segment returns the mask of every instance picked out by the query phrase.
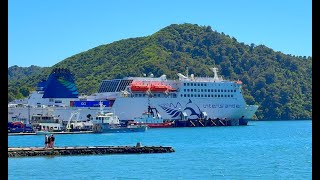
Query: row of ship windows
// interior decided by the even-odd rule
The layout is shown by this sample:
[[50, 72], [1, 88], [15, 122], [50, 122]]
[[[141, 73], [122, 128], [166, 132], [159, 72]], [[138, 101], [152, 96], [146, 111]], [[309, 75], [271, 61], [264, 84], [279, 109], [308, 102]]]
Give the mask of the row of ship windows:
[[231, 89], [232, 90], [228, 89], [229, 90], [223, 89], [225, 90], [221, 89], [184, 89], [184, 92], [236, 92], [236, 90], [233, 90]]
[[[207, 83], [184, 83], [184, 86], [207, 86]], [[218, 85], [220, 86], [220, 82]]]
[[219, 95], [215, 94], [216, 95], [212, 94], [181, 94], [181, 97], [233, 97], [232, 93], [230, 96], [230, 94], [226, 95], [227, 94], [223, 95], [217, 94]]
[[207, 84], [205, 83], [184, 83], [184, 86], [207, 86]]

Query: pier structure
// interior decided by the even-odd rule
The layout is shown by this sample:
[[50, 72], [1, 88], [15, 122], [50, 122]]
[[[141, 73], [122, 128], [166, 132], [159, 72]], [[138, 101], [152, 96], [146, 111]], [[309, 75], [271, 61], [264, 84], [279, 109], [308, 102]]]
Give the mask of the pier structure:
[[226, 119], [228, 118], [222, 119], [218, 118], [214, 119], [209, 118], [209, 119], [204, 118], [201, 118], [197, 119], [187, 119], [175, 120], [174, 123], [173, 127], [198, 127], [217, 126], [232, 126], [247, 125], [248, 121], [240, 118], [241, 119]]
[[74, 155], [90, 155], [113, 154], [131, 154], [154, 153], [171, 153], [176, 151], [172, 147], [166, 146], [142, 146], [140, 142], [135, 146], [74, 146], [56, 147], [52, 148], [34, 147], [24, 147], [8, 148], [8, 157], [21, 157], [44, 156], [53, 156]]

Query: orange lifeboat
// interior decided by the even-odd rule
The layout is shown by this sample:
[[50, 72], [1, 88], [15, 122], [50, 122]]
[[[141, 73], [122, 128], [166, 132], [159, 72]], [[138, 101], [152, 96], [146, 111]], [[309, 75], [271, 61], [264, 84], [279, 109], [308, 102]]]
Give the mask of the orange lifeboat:
[[141, 82], [133, 82], [130, 86], [131, 91], [145, 91], [149, 90], [150, 86], [148, 84], [144, 84]]
[[171, 92], [176, 91], [176, 89], [175, 89], [170, 86], [168, 86], [168, 91]]
[[152, 85], [151, 83], [150, 90], [150, 91], [157, 92], [164, 92], [168, 90], [168, 86], [162, 84], [154, 83]]

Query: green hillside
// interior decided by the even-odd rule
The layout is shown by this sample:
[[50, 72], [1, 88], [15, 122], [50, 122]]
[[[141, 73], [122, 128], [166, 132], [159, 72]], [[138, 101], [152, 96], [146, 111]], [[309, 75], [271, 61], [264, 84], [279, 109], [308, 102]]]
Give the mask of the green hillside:
[[280, 52], [276, 52], [269, 48], [263, 45], [246, 44], [238, 42], [235, 38], [229, 36], [212, 30], [210, 26], [200, 26], [192, 24], [174, 24], [164, 28], [150, 36], [120, 40], [106, 45], [102, 45], [70, 57], [58, 63], [52, 67], [44, 69], [42, 74], [35, 73], [35, 74], [18, 80], [13, 77], [9, 78], [9, 95], [11, 92], [11, 98], [18, 97], [16, 93], [11, 90], [18, 86], [25, 87], [34, 87], [39, 80], [47, 78], [52, 68], [62, 67], [67, 68], [74, 74], [79, 93], [90, 94], [97, 91], [100, 84], [101, 80], [106, 79], [121, 78], [127, 76], [140, 76], [144, 73], [148, 74], [153, 73], [156, 77], [166, 73], [168, 78], [178, 79], [176, 74], [180, 72], [184, 73], [189, 66], [189, 74], [193, 73], [196, 76], [214, 76], [209, 67], [215, 66], [219, 68], [221, 74], [225, 79], [234, 80], [239, 79], [243, 81], [243, 90], [245, 98], [248, 104], [256, 104], [260, 106], [256, 114], [258, 119], [312, 119], [312, 57], [306, 57], [287, 55]]

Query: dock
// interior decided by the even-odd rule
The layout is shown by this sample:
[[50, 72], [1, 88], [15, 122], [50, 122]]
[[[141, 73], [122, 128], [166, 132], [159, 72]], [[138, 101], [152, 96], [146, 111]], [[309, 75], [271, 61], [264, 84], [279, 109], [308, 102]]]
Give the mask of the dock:
[[91, 155], [114, 154], [131, 154], [154, 153], [171, 153], [176, 151], [172, 147], [166, 146], [143, 146], [139, 143], [135, 146], [70, 146], [60, 147], [48, 148], [46, 149], [42, 147], [21, 147], [13, 148], [15, 147], [8, 148], [8, 157], [22, 157], [43, 156], [54, 156], [77, 155]]
[[95, 133], [92, 131], [77, 131], [71, 132], [73, 131], [69, 132], [65, 131], [57, 132], [51, 131], [53, 132], [48, 131], [48, 132], [43, 134], [43, 133], [40, 134], [35, 132], [27, 133], [23, 132], [19, 133], [8, 133], [8, 136], [23, 135], [37, 135], [52, 134], [84, 134]]
[[228, 118], [222, 119], [217, 118], [215, 119], [210, 119], [212, 118], [207, 119], [203, 119], [199, 118], [200, 119], [190, 120], [192, 119], [180, 120], [175, 120], [174, 123], [173, 127], [199, 127], [218, 126], [238, 126], [247, 125], [248, 121], [240, 118], [241, 119], [226, 119]]

